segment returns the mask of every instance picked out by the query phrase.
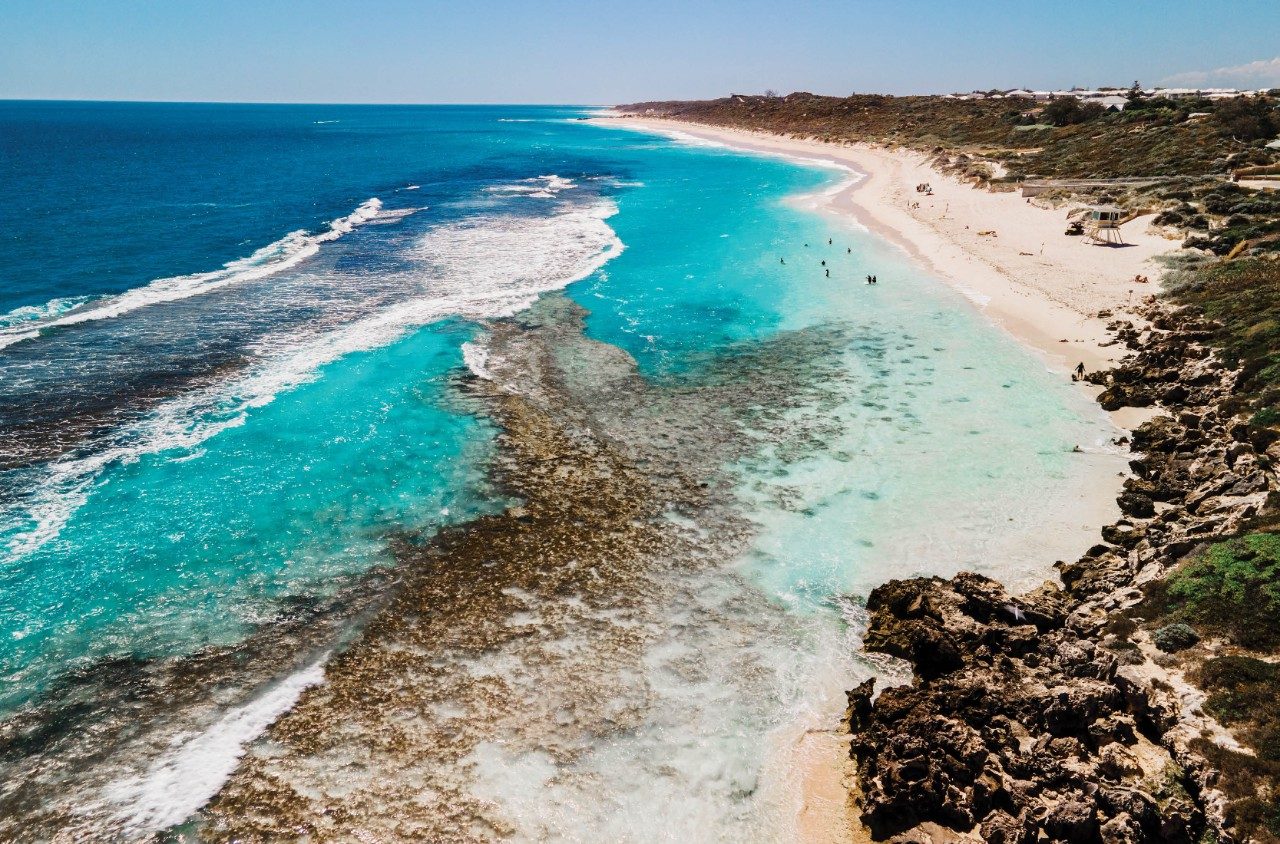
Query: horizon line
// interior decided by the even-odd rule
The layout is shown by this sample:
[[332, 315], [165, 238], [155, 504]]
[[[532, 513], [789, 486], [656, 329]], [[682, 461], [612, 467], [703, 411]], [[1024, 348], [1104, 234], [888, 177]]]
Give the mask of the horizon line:
[[381, 107], [386, 106], [456, 106], [460, 107], [477, 106], [554, 107], [589, 108], [608, 108], [618, 103], [564, 103], [548, 102], [454, 101], [429, 102], [419, 101], [356, 102], [328, 101], [223, 100], [129, 99], [86, 98], [70, 97], [0, 97], [0, 103], [79, 103], [134, 104], [203, 105], [248, 105]]

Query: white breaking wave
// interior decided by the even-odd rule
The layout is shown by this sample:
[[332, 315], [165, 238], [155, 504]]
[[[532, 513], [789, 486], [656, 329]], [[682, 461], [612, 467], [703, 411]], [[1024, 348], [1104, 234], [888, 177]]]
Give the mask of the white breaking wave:
[[736, 146], [730, 143], [702, 137], [681, 131], [664, 128], [651, 130], [683, 145], [726, 150], [742, 154], [751, 154], [782, 159], [804, 166], [836, 170], [847, 174], [847, 178], [821, 191], [821, 196], [832, 196], [839, 193], [866, 178], [866, 174], [847, 164], [828, 158], [803, 156], [778, 150], [759, 149], [747, 146]]
[[472, 374], [481, 379], [492, 381], [494, 377], [487, 367], [490, 353], [486, 347], [473, 342], [464, 342], [461, 347], [464, 363]]
[[322, 244], [336, 240], [379, 215], [382, 204], [378, 198], [370, 198], [350, 214], [332, 221], [324, 232], [310, 235], [306, 230], [297, 230], [258, 250], [248, 257], [229, 262], [216, 271], [158, 279], [144, 286], [89, 303], [64, 313], [55, 313], [49, 318], [11, 327], [0, 327], [0, 348], [37, 336], [40, 330], [115, 317], [151, 305], [179, 300], [208, 293], [226, 286], [262, 278], [292, 267], [317, 253]]
[[385, 225], [397, 223], [409, 216], [422, 210], [426, 210], [426, 206], [397, 209], [386, 209], [382, 210], [373, 218], [366, 221], [365, 225]]
[[111, 445], [88, 454], [66, 456], [50, 463], [24, 503], [0, 513], [0, 526], [12, 526], [7, 549], [7, 561], [19, 560], [55, 539], [91, 493], [97, 477], [112, 464], [130, 464], [147, 455], [179, 450], [181, 459], [219, 432], [245, 424], [249, 411], [267, 405], [279, 395], [315, 379], [322, 367], [350, 354], [389, 345], [416, 328], [453, 316], [480, 319], [508, 317], [530, 306], [541, 295], [587, 277], [626, 248], [606, 220], [618, 211], [613, 201], [602, 200], [585, 207], [572, 207], [547, 217], [487, 215], [440, 226], [423, 234], [409, 252], [421, 267], [407, 282], [417, 285], [410, 298], [340, 328], [299, 341], [296, 330], [260, 341], [248, 350], [263, 361], [230, 381], [191, 391], [163, 403], [144, 418], [120, 431]]
[[314, 663], [278, 683], [256, 699], [228, 711], [215, 723], [196, 735], [180, 735], [165, 753], [152, 763], [145, 773], [112, 783], [103, 792], [107, 801], [122, 807], [116, 816], [127, 832], [155, 833], [184, 821], [211, 799], [235, 768], [248, 743], [257, 737], [294, 704], [305, 690], [324, 681], [324, 664], [330, 655], [326, 653]]
[[492, 186], [485, 190], [495, 193], [527, 196], [533, 198], [553, 198], [562, 191], [576, 187], [576, 183], [569, 179], [555, 175], [546, 175], [522, 180], [518, 183]]
[[52, 318], [80, 306], [89, 300], [89, 296], [55, 298], [41, 305], [29, 305], [16, 308], [0, 317], [0, 328], [23, 327], [27, 323]]
[[678, 130], [663, 128], [654, 131], [680, 143], [687, 146], [732, 150], [736, 149], [729, 144], [697, 136]]

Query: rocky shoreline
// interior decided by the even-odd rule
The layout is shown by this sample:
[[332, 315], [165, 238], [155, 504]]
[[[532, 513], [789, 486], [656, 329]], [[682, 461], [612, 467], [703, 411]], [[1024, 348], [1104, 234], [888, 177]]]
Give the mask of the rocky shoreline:
[[1090, 378], [1106, 388], [1098, 399], [1106, 408], [1159, 406], [1165, 412], [1133, 431], [1131, 475], [1118, 501], [1124, 517], [1102, 529], [1102, 540], [1075, 562], [1058, 562], [1063, 586], [1048, 583], [1026, 595], [1010, 596], [997, 582], [977, 575], [891, 581], [871, 593], [865, 647], [909, 661], [916, 674], [912, 684], [875, 692], [873, 680], [849, 692], [848, 722], [858, 785], [852, 799], [873, 839], [906, 842], [982, 841], [1027, 842], [1245, 841], [1234, 827], [1220, 772], [1195, 748], [1206, 741], [1243, 751], [1226, 730], [1198, 707], [1204, 696], [1187, 683], [1169, 652], [1186, 646], [1184, 624], [1146, 631], [1133, 619], [1149, 587], [1211, 541], [1238, 534], [1269, 508], [1269, 495], [1280, 487], [1267, 452], [1272, 440], [1248, 424], [1236, 392], [1238, 375], [1207, 345], [1215, 327], [1192, 310], [1148, 300], [1134, 312], [1135, 320], [1114, 320], [1108, 327], [1132, 352], [1116, 369]]

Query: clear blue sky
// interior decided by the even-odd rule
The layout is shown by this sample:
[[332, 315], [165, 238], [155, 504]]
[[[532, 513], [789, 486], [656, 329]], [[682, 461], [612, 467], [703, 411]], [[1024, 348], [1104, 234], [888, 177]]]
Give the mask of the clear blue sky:
[[721, 0], [651, 0], [576, 2], [561, 0], [299, 0], [47, 0], [0, 0], [0, 98], [45, 98], [313, 102], [507, 102], [616, 103], [644, 99], [713, 97], [733, 92], [788, 91], [918, 93], [1005, 87], [1156, 83], [1249, 87], [1280, 86], [1280, 0]]

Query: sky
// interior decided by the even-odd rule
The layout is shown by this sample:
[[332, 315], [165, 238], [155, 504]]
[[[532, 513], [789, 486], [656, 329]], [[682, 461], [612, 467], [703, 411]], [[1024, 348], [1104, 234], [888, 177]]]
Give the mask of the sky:
[[1280, 0], [770, 0], [584, 0], [417, 0], [166, 0], [0, 0], [0, 99], [82, 99], [255, 102], [500, 103], [612, 104], [659, 99], [707, 98], [739, 93], [808, 91], [839, 96], [855, 92], [936, 93], [995, 88], [1159, 84], [1195, 87], [1280, 87]]

